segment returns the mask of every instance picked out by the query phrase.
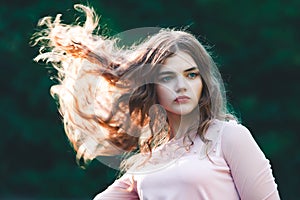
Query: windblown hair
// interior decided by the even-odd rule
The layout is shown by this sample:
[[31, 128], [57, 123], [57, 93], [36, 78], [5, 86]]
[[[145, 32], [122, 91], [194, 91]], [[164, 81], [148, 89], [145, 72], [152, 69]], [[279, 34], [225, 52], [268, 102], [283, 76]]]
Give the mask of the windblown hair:
[[[59, 100], [59, 110], [63, 118], [65, 131], [70, 142], [77, 153], [77, 160], [87, 163], [98, 156], [118, 155], [132, 152], [143, 153], [148, 153], [168, 140], [170, 136], [170, 129], [165, 111], [159, 105], [155, 88], [155, 78], [159, 68], [169, 58], [180, 52], [184, 52], [190, 55], [198, 66], [203, 84], [203, 88], [198, 108], [200, 116], [197, 124], [198, 134], [203, 141], [208, 142], [205, 138], [205, 133], [213, 119], [227, 120], [235, 118], [227, 111], [225, 91], [220, 74], [212, 58], [202, 44], [191, 34], [186, 31], [170, 29], [161, 29], [158, 33], [147, 38], [138, 44], [134, 44], [127, 48], [117, 47], [118, 38], [105, 37], [95, 33], [99, 20], [93, 9], [82, 5], [74, 5], [76, 10], [83, 11], [86, 15], [86, 22], [82, 25], [68, 25], [61, 22], [61, 15], [57, 15], [55, 19], [47, 17], [40, 20], [39, 25], [47, 27], [33, 35], [34, 45], [40, 45], [40, 53], [34, 61], [45, 61], [52, 64], [57, 71], [58, 84], [51, 87], [51, 95]], [[131, 163], [126, 163], [124, 167], [129, 168]]]

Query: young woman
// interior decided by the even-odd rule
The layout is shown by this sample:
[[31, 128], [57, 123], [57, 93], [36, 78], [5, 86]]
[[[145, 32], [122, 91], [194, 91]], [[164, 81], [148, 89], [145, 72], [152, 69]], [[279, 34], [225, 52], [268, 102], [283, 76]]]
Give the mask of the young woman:
[[44, 60], [52, 63], [57, 70], [59, 83], [51, 88], [52, 94], [59, 99], [59, 108], [64, 120], [66, 134], [77, 153], [77, 160], [86, 163], [100, 156], [124, 156], [120, 165], [123, 175], [104, 191], [97, 195], [95, 199], [245, 199], [253, 200], [266, 199], [280, 199], [269, 162], [254, 140], [247, 128], [237, 122], [235, 117], [227, 111], [225, 92], [219, 72], [213, 60], [202, 44], [192, 35], [185, 31], [164, 29], [129, 48], [117, 48], [117, 39], [109, 38], [93, 34], [99, 20], [91, 8], [80, 5], [74, 7], [86, 12], [87, 18], [84, 26], [61, 24], [59, 14], [54, 21], [49, 18], [42, 19], [40, 24], [48, 27], [35, 35], [35, 41], [41, 45], [41, 50], [35, 61]]

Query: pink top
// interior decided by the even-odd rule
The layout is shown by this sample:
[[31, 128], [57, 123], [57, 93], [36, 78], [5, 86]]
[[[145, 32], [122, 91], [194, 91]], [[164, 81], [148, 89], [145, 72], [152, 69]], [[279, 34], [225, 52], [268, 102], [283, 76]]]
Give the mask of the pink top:
[[224, 122], [216, 120], [210, 127], [206, 134], [206, 138], [212, 140], [212, 145], [208, 148], [199, 137], [195, 138], [194, 143], [188, 151], [184, 150], [183, 154], [177, 153], [177, 149], [184, 143], [182, 139], [173, 140], [169, 141], [166, 145], [153, 153], [153, 159], [158, 158], [162, 158], [165, 152], [169, 152], [167, 155], [171, 152], [181, 155], [158, 170], [145, 170], [146, 173], [132, 173], [128, 172], [110, 186], [104, 191], [96, 196], [93, 200], [113, 200], [124, 199], [128, 200], [132, 199], [151, 200], [180, 200], [184, 199], [195, 200], [221, 200], [219, 199], [234, 200], [238, 199], [247, 200], [264, 200], [262, 199], [275, 200], [280, 199], [269, 162], [264, 155], [254, 140], [247, 128], [233, 121], [228, 122]]

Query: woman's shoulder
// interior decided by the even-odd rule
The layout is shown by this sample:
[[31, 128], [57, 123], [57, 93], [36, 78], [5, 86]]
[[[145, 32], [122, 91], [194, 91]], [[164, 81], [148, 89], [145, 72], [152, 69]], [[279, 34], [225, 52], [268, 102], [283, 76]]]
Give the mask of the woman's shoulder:
[[227, 121], [217, 120], [214, 122], [216, 127], [219, 127], [220, 132], [219, 137], [219, 138], [222, 143], [222, 145], [230, 146], [234, 146], [238, 144], [240, 145], [250, 143], [248, 142], [253, 142], [254, 139], [251, 133], [247, 127], [241, 123], [238, 122], [234, 120]]
[[225, 133], [228, 134], [239, 134], [249, 132], [249, 129], [244, 125], [235, 120], [231, 120], [227, 121], [223, 120], [213, 120], [212, 124], [211, 125], [212, 128], [217, 129], [223, 134]]
[[202, 147], [201, 154], [203, 158], [206, 157], [207, 153], [213, 152], [213, 150], [216, 150], [216, 152], [220, 152], [218, 151], [221, 150], [224, 138], [225, 136], [225, 140], [229, 140], [230, 141], [225, 143], [229, 144], [230, 142], [234, 142], [236, 137], [233, 135], [242, 132], [245, 127], [237, 122], [237, 121], [232, 120], [228, 121], [216, 119], [213, 119], [210, 124], [204, 136], [209, 142], [207, 145], [203, 145]]
[[223, 120], [213, 120], [208, 130], [208, 135], [207, 133], [208, 138], [213, 139], [219, 139], [224, 140], [228, 142], [234, 142], [241, 139], [246, 139], [250, 137], [251, 138], [252, 137], [250, 132], [248, 128], [244, 125], [238, 122], [239, 121], [231, 120], [227, 121]]

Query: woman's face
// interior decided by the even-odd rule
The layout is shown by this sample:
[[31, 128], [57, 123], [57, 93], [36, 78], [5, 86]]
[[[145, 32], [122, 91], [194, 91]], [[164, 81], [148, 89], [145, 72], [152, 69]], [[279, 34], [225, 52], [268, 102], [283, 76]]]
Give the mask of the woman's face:
[[158, 80], [156, 90], [159, 102], [164, 108], [169, 113], [177, 115], [186, 115], [190, 113], [197, 107], [201, 94], [203, 86], [199, 70], [195, 62], [192, 57], [187, 54], [183, 52], [177, 52], [175, 55], [167, 59], [165, 63], [160, 69], [158, 75]]

